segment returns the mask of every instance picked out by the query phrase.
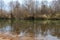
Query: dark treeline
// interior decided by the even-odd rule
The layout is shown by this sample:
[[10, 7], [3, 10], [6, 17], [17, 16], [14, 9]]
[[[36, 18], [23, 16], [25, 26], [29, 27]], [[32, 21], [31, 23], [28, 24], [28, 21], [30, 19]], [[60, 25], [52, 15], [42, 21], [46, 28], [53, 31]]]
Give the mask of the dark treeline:
[[45, 0], [46, 1], [42, 1], [39, 3], [38, 1], [30, 0], [24, 0], [22, 4], [21, 5], [19, 1], [10, 1], [8, 5], [9, 5], [9, 8], [10, 9], [8, 13], [7, 11], [8, 9], [6, 10], [3, 9], [4, 5], [3, 2], [5, 1], [1, 0], [3, 1], [0, 1], [0, 6], [1, 4], [0, 9], [1, 7], [0, 12], [0, 18], [9, 18], [22, 19], [60, 19], [60, 0], [52, 0], [49, 4], [49, 2]]

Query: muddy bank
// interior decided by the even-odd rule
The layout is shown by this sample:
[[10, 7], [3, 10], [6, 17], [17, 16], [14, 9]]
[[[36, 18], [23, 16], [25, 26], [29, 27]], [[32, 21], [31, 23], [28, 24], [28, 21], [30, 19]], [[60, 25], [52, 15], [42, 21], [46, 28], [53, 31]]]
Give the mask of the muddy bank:
[[24, 36], [21, 36], [16, 34], [16, 35], [5, 33], [0, 33], [0, 40], [35, 40], [33, 36], [28, 35]]
[[30, 34], [25, 35], [21, 36], [16, 34], [12, 34], [4, 33], [0, 33], [0, 40], [60, 40], [60, 39], [56, 39], [58, 38], [51, 35], [44, 36], [42, 35], [34, 36]]

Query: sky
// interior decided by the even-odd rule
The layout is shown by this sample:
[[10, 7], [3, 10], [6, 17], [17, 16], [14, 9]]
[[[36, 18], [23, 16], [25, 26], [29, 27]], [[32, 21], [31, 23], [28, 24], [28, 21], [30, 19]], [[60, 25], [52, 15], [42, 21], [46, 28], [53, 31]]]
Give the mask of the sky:
[[[16, 0], [4, 0], [6, 4], [9, 3], [10, 1], [16, 1]], [[20, 3], [23, 3], [23, 0], [18, 0]], [[36, 0], [39, 1], [39, 2], [42, 1], [42, 0]], [[53, 0], [47, 0], [49, 2]], [[44, 1], [44, 0], [43, 0]]]
[[[16, 0], [2, 0], [5, 2], [6, 6], [5, 8], [6, 10], [9, 9], [8, 6], [9, 2], [12, 1], [18, 1]], [[21, 5], [23, 2], [23, 0], [18, 0], [20, 3]], [[45, 0], [35, 0], [40, 2], [42, 1], [46, 1]], [[51, 0], [46, 0], [49, 2], [53, 1]]]

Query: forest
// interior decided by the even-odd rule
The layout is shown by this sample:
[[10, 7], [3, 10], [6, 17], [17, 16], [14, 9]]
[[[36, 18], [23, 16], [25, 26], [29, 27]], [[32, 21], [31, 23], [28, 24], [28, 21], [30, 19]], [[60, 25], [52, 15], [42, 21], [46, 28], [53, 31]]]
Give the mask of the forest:
[[[22, 4], [17, 0], [18, 1], [11, 1], [8, 3], [9, 9], [5, 10], [4, 7], [7, 8], [7, 7], [3, 5], [5, 5], [4, 0], [1, 0], [0, 3], [0, 18], [4, 18], [11, 19], [11, 18], [18, 19], [60, 19], [60, 0], [53, 0], [50, 2], [47, 1], [47, 0], [39, 2], [34, 0], [24, 0]], [[8, 10], [10, 11], [7, 11]]]

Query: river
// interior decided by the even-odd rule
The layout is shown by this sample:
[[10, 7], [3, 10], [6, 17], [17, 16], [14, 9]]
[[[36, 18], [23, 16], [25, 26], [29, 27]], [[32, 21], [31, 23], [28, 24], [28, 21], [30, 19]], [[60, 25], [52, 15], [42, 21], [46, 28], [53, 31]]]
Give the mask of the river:
[[[12, 34], [14, 36], [15, 35], [19, 35], [17, 36], [22, 37], [21, 40], [25, 40], [26, 39], [27, 40], [60, 40], [60, 20], [33, 20], [35, 21], [31, 20], [0, 20], [0, 33], [2, 33], [10, 35]], [[32, 38], [29, 38], [30, 37]], [[19, 40], [20, 40], [20, 39], [19, 38]], [[25, 39], [24, 39], [24, 38], [25, 38]]]

